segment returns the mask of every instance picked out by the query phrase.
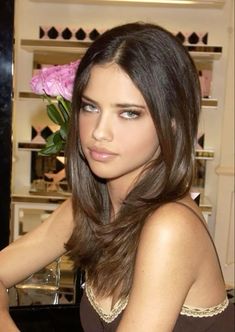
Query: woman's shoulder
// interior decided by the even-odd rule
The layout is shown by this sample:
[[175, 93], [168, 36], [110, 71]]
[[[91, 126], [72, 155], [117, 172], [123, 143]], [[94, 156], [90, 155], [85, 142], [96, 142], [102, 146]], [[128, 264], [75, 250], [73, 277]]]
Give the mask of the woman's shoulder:
[[[223, 300], [225, 293], [224, 283], [218, 258], [214, 244], [201, 214], [200, 209], [196, 204], [189, 199], [185, 199], [181, 201], [168, 203], [155, 210], [152, 214], [146, 221], [140, 239], [138, 250], [138, 266], [149, 266], [150, 272], [156, 267], [155, 276], [159, 273], [159, 267], [164, 275], [173, 276], [181, 281], [179, 285], [187, 284], [185, 303], [191, 305], [196, 304], [197, 307], [208, 307], [213, 306]], [[146, 260], [151, 263], [144, 265]], [[205, 294], [210, 294], [210, 296], [205, 298]]]
[[173, 231], [189, 230], [187, 231], [193, 230], [194, 232], [197, 228], [199, 232], [202, 228], [203, 233], [206, 227], [206, 224], [201, 211], [198, 205], [189, 197], [186, 197], [178, 201], [174, 201], [164, 204], [155, 210], [147, 219], [145, 225], [146, 228], [155, 226], [160, 230], [167, 229], [169, 232], [172, 228]]
[[[172, 312], [175, 311], [175, 317], [177, 316], [184, 302], [192, 288], [196, 284], [198, 285], [199, 276], [206, 265], [210, 260], [210, 256], [211, 250], [207, 250], [211, 245], [206, 230], [202, 223], [200, 212], [190, 199], [183, 199], [179, 204], [175, 202], [168, 203], [163, 205], [152, 213], [146, 221], [142, 230], [137, 251], [136, 262], [134, 276], [134, 291], [145, 287], [145, 294], [156, 294], [153, 296], [149, 295], [150, 302], [154, 303], [155, 306], [161, 305], [172, 308]], [[167, 297], [161, 291], [167, 289], [169, 293]], [[195, 295], [192, 300], [187, 303], [197, 303]], [[182, 204], [189, 204], [189, 208]]]
[[[168, 250], [170, 248], [176, 252], [175, 250], [179, 248], [187, 251], [195, 256], [203, 256], [203, 252], [207, 247], [211, 245], [205, 223], [199, 207], [188, 197], [177, 202], [166, 203], [157, 209], [148, 217], [142, 230], [141, 239], [145, 243], [153, 241], [153, 242], [157, 241], [161, 247], [160, 249], [164, 250], [167, 246]], [[200, 242], [200, 249], [197, 247]]]

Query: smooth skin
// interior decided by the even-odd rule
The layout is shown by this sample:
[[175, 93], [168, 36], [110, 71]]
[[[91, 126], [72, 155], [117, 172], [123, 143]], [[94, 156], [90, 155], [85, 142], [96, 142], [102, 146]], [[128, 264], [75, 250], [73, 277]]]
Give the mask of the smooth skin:
[[[127, 306], [117, 332], [171, 332], [183, 304], [204, 308], [220, 304], [225, 298], [225, 288], [214, 248], [202, 222], [188, 209], [175, 203], [169, 203], [159, 209], [148, 218], [142, 231], [136, 259], [133, 284]], [[135, 180], [146, 164], [157, 156], [160, 152], [157, 134], [150, 113], [142, 95], [127, 75], [115, 64], [111, 64], [93, 67], [89, 82], [82, 97], [83, 101], [79, 118], [81, 144], [83, 152], [89, 163], [91, 170], [97, 175], [106, 179], [114, 216], [119, 210], [121, 202], [125, 197], [134, 184]], [[1, 311], [3, 317], [7, 315], [7, 305], [4, 293], [5, 287], [9, 287], [23, 279], [30, 274], [44, 266], [65, 252], [64, 244], [70, 237], [73, 227], [71, 203], [69, 199], [59, 207], [41, 226], [18, 240], [0, 253], [0, 279], [4, 286], [0, 290], [0, 327], [1, 325]], [[117, 293], [112, 297], [95, 299], [105, 312], [109, 312], [119, 298]], [[193, 209], [201, 217], [201, 211], [188, 195], [182, 201]], [[4, 332], [16, 332], [10, 328], [4, 328]], [[13, 323], [8, 316], [9, 325]]]
[[119, 210], [121, 203], [133, 185], [136, 178], [147, 163], [158, 155], [160, 149], [156, 130], [146, 103], [142, 95], [126, 73], [117, 65], [112, 63], [99, 66], [94, 66], [91, 71], [90, 79], [82, 97], [82, 107], [80, 111], [79, 122], [79, 130], [82, 149], [91, 169], [97, 176], [107, 179], [107, 185], [115, 214]]
[[[224, 300], [226, 296], [224, 283], [221, 274], [214, 248], [204, 227], [197, 217], [184, 207], [175, 203], [169, 203], [161, 208], [152, 215], [146, 223], [142, 232], [137, 257], [135, 269], [133, 286], [131, 292], [129, 302], [117, 332], [125, 332], [123, 331], [136, 332], [144, 331], [153, 332], [168, 332], [172, 331], [183, 304], [194, 307], [207, 308], [219, 304]], [[199, 214], [198, 208], [191, 198], [187, 197], [182, 201], [190, 206]]]

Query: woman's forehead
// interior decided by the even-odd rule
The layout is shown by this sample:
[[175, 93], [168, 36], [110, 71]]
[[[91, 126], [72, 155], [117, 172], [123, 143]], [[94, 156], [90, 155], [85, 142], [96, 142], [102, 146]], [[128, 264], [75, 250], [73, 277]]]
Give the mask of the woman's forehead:
[[125, 71], [121, 67], [115, 63], [109, 63], [107, 64], [97, 65], [93, 66], [90, 72], [90, 76], [86, 87], [84, 90], [83, 94], [93, 99], [109, 99], [116, 103], [126, 103], [128, 102], [133, 103], [137, 103], [146, 107], [146, 103], [142, 94]]

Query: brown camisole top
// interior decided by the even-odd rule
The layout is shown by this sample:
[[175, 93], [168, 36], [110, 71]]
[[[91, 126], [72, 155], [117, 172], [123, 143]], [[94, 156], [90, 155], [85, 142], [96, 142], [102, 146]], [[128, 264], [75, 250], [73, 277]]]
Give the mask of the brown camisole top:
[[[224, 301], [216, 306], [208, 308], [196, 308], [183, 305], [183, 306], [177, 320], [174, 328], [172, 332], [234, 332], [234, 305], [226, 297]], [[128, 301], [128, 296], [126, 299], [120, 300], [114, 306], [109, 314], [105, 313], [96, 301], [94, 294], [88, 283], [85, 283], [84, 290], [80, 306], [80, 317], [84, 332], [115, 332], [119, 324]], [[183, 205], [191, 210], [200, 220], [204, 224], [203, 220], [198, 215], [192, 208], [185, 204], [177, 201], [176, 203]]]
[[[234, 305], [226, 298], [222, 303], [214, 307], [204, 309], [200, 308], [195, 308], [184, 306], [183, 307], [172, 332], [234, 332]], [[81, 302], [80, 309], [80, 314], [81, 322], [84, 332], [115, 332], [119, 324], [128, 301], [120, 302], [116, 304], [109, 314], [104, 313], [95, 301], [90, 288], [86, 286]]]

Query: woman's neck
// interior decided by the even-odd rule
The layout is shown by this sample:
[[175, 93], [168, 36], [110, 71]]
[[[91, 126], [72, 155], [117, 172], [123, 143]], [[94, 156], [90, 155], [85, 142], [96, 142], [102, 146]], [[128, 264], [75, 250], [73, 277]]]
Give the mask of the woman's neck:
[[113, 208], [113, 215], [115, 215], [118, 213], [123, 202], [129, 193], [135, 185], [136, 182], [138, 182], [138, 179], [141, 175], [144, 168], [144, 166], [141, 167], [133, 170], [133, 171], [123, 175], [117, 178], [107, 180], [107, 186], [111, 203]]
[[114, 216], [118, 213], [123, 202], [127, 196], [133, 186], [133, 183], [131, 183], [128, 181], [121, 179], [114, 179], [107, 181], [107, 186], [110, 199], [112, 207], [112, 215]]

